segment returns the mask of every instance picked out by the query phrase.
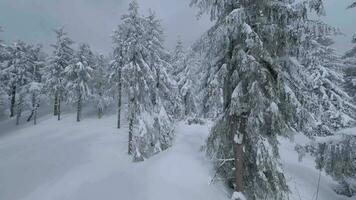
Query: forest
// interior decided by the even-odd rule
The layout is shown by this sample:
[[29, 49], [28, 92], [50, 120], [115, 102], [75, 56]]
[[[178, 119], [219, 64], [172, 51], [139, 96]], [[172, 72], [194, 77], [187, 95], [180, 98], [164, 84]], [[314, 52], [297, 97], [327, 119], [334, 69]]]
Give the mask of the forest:
[[[76, 43], [64, 26], [53, 30], [53, 43], [48, 51], [40, 44], [34, 44], [19, 40], [12, 43], [1, 39], [1, 32], [7, 32], [6, 27], [0, 28], [0, 199], [6, 200], [29, 199], [44, 200], [59, 199], [121, 199], [126, 200], [145, 199], [284, 200], [288, 199], [303, 200], [350, 200], [356, 198], [356, 34], [348, 40], [355, 46], [342, 55], [333, 46], [335, 36], [343, 35], [343, 30], [323, 22], [318, 16], [328, 15], [324, 8], [324, 0], [191, 0], [190, 6], [198, 10], [198, 15], [208, 15], [213, 25], [197, 40], [187, 46], [179, 37], [173, 50], [166, 47], [162, 21], [153, 10], [143, 13], [138, 2], [132, 0], [111, 35], [112, 51], [108, 54], [100, 54], [87, 43]], [[356, 12], [356, 2], [352, 2], [342, 12]], [[52, 177], [40, 187], [40, 182], [45, 176]], [[91, 187], [93, 177], [99, 181]], [[72, 162], [78, 164], [79, 168], [71, 167]], [[28, 180], [22, 184], [21, 177]], [[91, 157], [85, 158], [86, 151]], [[60, 171], [68, 168], [68, 173]], [[349, 19], [355, 24], [356, 19]]]

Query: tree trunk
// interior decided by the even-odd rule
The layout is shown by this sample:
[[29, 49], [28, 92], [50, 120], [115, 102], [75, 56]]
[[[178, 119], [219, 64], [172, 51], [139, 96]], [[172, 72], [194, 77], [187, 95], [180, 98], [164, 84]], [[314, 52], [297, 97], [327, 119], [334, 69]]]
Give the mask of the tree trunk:
[[122, 104], [121, 106], [122, 92], [121, 77], [121, 73], [120, 71], [119, 76], [118, 92], [118, 115], [117, 128], [120, 129], [121, 127], [121, 108]]
[[81, 115], [82, 103], [82, 98], [81, 93], [78, 98], [77, 107], [77, 122], [80, 122]]
[[58, 93], [55, 94], [54, 105], [54, 116], [57, 116], [58, 114]]
[[11, 94], [11, 98], [10, 113], [10, 118], [14, 117], [15, 113], [15, 109], [16, 97], [16, 86], [13, 86], [12, 89]]
[[[244, 189], [244, 151], [243, 138], [246, 134], [246, 131], [248, 119], [248, 115], [247, 113], [243, 113], [238, 117], [234, 114], [232, 117], [233, 122], [231, 123], [235, 131], [234, 139], [234, 143], [235, 147], [234, 146], [235, 154], [235, 191], [243, 193]], [[238, 124], [238, 128], [237, 130], [237, 126]]]
[[38, 124], [37, 123], [37, 113], [39, 105], [39, 104], [36, 103], [35, 108], [33, 113], [34, 113], [33, 117], [34, 119], [34, 125]]
[[35, 109], [36, 105], [36, 97], [34, 93], [32, 95], [32, 108], [31, 113], [27, 119], [27, 122], [30, 122], [34, 114]]
[[133, 134], [134, 122], [135, 112], [134, 114], [135, 110], [134, 101], [136, 100], [132, 99], [130, 101], [130, 110], [129, 127], [129, 132], [128, 149], [128, 154], [131, 155], [132, 153], [132, 149], [133, 151], [132, 147], [134, 146], [132, 146]]
[[30, 122], [34, 114], [34, 107], [30, 114], [28, 118], [27, 117], [27, 122]]
[[19, 102], [20, 101], [17, 106], [16, 111], [17, 112], [16, 119], [16, 125], [19, 125], [20, 124], [20, 120], [22, 112], [22, 108], [20, 107], [23, 105], [20, 104], [22, 100], [20, 98]]
[[58, 95], [57, 104], [57, 118], [59, 122], [61, 119], [61, 95]]

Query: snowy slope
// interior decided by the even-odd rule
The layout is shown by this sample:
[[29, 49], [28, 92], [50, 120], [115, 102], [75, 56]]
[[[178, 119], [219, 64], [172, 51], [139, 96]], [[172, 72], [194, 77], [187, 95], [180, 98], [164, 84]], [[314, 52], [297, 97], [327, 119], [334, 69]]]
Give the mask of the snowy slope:
[[178, 200], [224, 200], [228, 199], [222, 185], [209, 185], [209, 178], [211, 173], [211, 166], [199, 150], [207, 135], [208, 131], [206, 127], [193, 126], [189, 127], [180, 123], [177, 128], [177, 136], [174, 147], [142, 163], [132, 163], [130, 158], [127, 154], [127, 125], [120, 131], [114, 128], [115, 116], [106, 117], [101, 120], [93, 118], [85, 119], [80, 123], [74, 122], [74, 115], [65, 115], [61, 122], [57, 122], [54, 118], [43, 120], [36, 126], [25, 125], [21, 127], [14, 128], [3, 122], [0, 126], [0, 153], [0, 200], [96, 200], [100, 199], [111, 200], [159, 200], [163, 199]]
[[[303, 145], [310, 141], [305, 135], [300, 134], [295, 136], [295, 137], [292, 141], [288, 139], [284, 138], [279, 138], [280, 144], [280, 154], [283, 166], [284, 166], [285, 174], [289, 187], [291, 191], [291, 200], [315, 200], [316, 198], [317, 188], [319, 175], [319, 171], [315, 167], [315, 163], [312, 157], [307, 155], [303, 158], [301, 162], [298, 161], [298, 153], [294, 149], [296, 144]], [[333, 191], [333, 187], [336, 183], [332, 179], [331, 177], [326, 175], [325, 172], [322, 172], [320, 178], [320, 185], [319, 189], [318, 200], [353, 200], [347, 197], [338, 195]]]
[[[14, 127], [11, 122], [0, 122], [0, 200], [119, 200], [225, 200], [229, 199], [226, 191], [220, 183], [209, 185], [210, 178], [213, 173], [211, 164], [199, 150], [208, 134], [208, 126], [188, 126], [180, 122], [176, 127], [177, 134], [174, 147], [141, 163], [133, 163], [127, 153], [127, 125], [120, 131], [115, 128], [115, 116], [105, 117], [100, 120], [93, 118], [87, 118], [79, 123], [75, 122], [75, 115], [64, 115], [63, 121], [59, 122], [54, 118], [42, 120], [36, 127], [28, 124], [18, 127]], [[315, 169], [313, 159], [307, 156], [302, 162], [298, 162], [298, 156], [294, 149], [295, 143], [302, 143], [308, 140], [301, 136], [296, 136], [293, 142], [286, 139], [280, 138], [281, 147], [280, 152], [288, 183], [292, 192], [291, 200], [315, 200], [319, 172]], [[322, 172], [320, 187], [319, 200], [351, 200], [335, 194], [332, 189], [334, 182]]]

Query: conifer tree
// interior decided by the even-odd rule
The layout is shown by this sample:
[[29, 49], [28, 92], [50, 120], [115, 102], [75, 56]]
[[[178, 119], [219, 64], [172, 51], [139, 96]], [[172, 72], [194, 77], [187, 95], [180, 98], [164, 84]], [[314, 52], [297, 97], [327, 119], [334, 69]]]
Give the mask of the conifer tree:
[[31, 48], [29, 52], [32, 65], [29, 69], [30, 77], [30, 81], [27, 87], [27, 96], [29, 104], [30, 112], [30, 114], [27, 120], [28, 122], [32, 120], [33, 118], [33, 122], [36, 126], [37, 122], [37, 117], [38, 109], [40, 105], [40, 102], [43, 97], [43, 85], [42, 80], [43, 70], [45, 67], [46, 62], [45, 61], [46, 56], [45, 55], [42, 51], [42, 47], [43, 46], [39, 45]]
[[[6, 61], [7, 63], [9, 55], [6, 46], [1, 39], [0, 40], [0, 119], [7, 117], [7, 112], [9, 104], [7, 92], [8, 91], [6, 82], [7, 83], [5, 71]], [[0, 33], [2, 32], [2, 28], [0, 26]]]
[[194, 95], [195, 89], [192, 82], [194, 77], [191, 70], [194, 65], [192, 62], [193, 60], [188, 58], [188, 54], [184, 50], [182, 41], [179, 38], [173, 54], [172, 64], [174, 69], [172, 73], [173, 78], [174, 78], [178, 85], [178, 88], [181, 99], [182, 108], [180, 109], [182, 113], [183, 117], [193, 117], [197, 112], [197, 108]]
[[99, 119], [103, 116], [105, 107], [109, 104], [110, 100], [107, 90], [110, 90], [107, 79], [107, 75], [108, 67], [109, 65], [107, 59], [103, 56], [105, 55], [100, 55], [96, 56], [96, 61], [95, 66], [93, 72], [93, 83], [94, 81], [93, 87], [94, 103], [96, 107], [97, 111], [97, 115]]
[[[212, 77], [210, 82], [215, 82], [216, 88], [221, 88], [223, 96], [223, 113], [213, 128], [207, 144], [208, 154], [217, 160], [233, 158], [234, 162], [225, 164], [220, 173], [235, 189], [234, 198], [241, 198], [244, 194], [249, 199], [288, 199], [288, 188], [279, 161], [277, 136], [285, 134], [289, 130], [295, 130], [305, 126], [312, 114], [308, 112], [301, 99], [305, 100], [306, 94], [299, 98], [295, 94], [301, 94], [303, 89], [290, 87], [294, 80], [287, 79], [291, 76], [291, 66], [302, 70], [293, 74], [299, 80], [308, 73], [306, 67], [299, 63], [299, 55], [311, 49], [301, 48], [305, 38], [309, 41], [316, 38], [309, 30], [309, 25], [327, 32], [323, 24], [308, 19], [308, 7], [320, 14], [324, 14], [322, 1], [318, 0], [309, 1], [309, 4], [286, 0], [266, 0], [262, 1], [252, 0], [226, 0], [213, 2], [206, 0], [193, 0], [192, 4], [198, 6], [202, 12], [208, 12], [216, 23], [203, 38], [204, 46], [208, 51], [206, 55], [207, 77]], [[293, 116], [289, 114], [294, 112], [299, 114]]]
[[59, 121], [61, 118], [61, 103], [66, 92], [65, 87], [66, 83], [65, 82], [65, 76], [64, 71], [66, 67], [73, 64], [73, 60], [74, 52], [71, 46], [73, 42], [67, 35], [63, 27], [55, 31], [56, 35], [56, 44], [51, 45], [54, 49], [52, 55], [49, 60], [49, 64], [45, 71], [46, 81], [46, 89], [49, 94], [54, 98], [54, 115], [57, 115]]
[[9, 48], [10, 54], [11, 56], [8, 63], [4, 70], [5, 76], [7, 77], [7, 81], [9, 92], [11, 95], [11, 104], [10, 111], [13, 117], [16, 113], [16, 125], [19, 125], [21, 116], [26, 105], [26, 101], [27, 89], [28, 85], [31, 81], [32, 75], [30, 71], [34, 64], [30, 56], [30, 52], [31, 46], [21, 41], [17, 41], [14, 45]]
[[89, 45], [85, 44], [81, 44], [77, 53], [74, 59], [74, 64], [70, 65], [65, 68], [66, 86], [68, 90], [68, 101], [73, 103], [74, 102], [78, 105], [76, 106], [77, 110], [77, 122], [80, 122], [81, 118], [81, 114], [83, 105], [83, 101], [92, 95], [92, 87], [90, 84], [92, 80], [92, 72], [95, 64], [94, 60], [94, 56], [90, 49]]
[[114, 41], [118, 43], [120, 48], [116, 49], [115, 53], [116, 63], [121, 66], [122, 78], [127, 90], [129, 107], [129, 130], [128, 153], [132, 155], [135, 160], [142, 160], [171, 146], [173, 130], [171, 122], [164, 105], [170, 105], [165, 103], [169, 96], [163, 96], [169, 89], [169, 81], [165, 66], [168, 64], [161, 56], [163, 51], [161, 43], [162, 41], [161, 34], [158, 27], [157, 21], [153, 18], [144, 18], [139, 14], [137, 1], [133, 0], [129, 6], [129, 13], [122, 16], [122, 23], [115, 32]]

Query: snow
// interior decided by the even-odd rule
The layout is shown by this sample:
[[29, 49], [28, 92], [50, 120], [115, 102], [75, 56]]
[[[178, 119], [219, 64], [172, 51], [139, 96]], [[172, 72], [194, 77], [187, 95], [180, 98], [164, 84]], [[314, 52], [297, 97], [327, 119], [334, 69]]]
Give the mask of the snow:
[[231, 199], [234, 200], [246, 200], [245, 196], [240, 192], [234, 192]]
[[[189, 126], [179, 122], [176, 128], [176, 137], [173, 147], [143, 162], [134, 163], [127, 153], [127, 124], [125, 122], [122, 130], [115, 129], [116, 116], [106, 116], [101, 119], [91, 118], [85, 118], [79, 123], [75, 122], [75, 115], [69, 114], [63, 116], [63, 120], [59, 122], [54, 117], [49, 119], [41, 118], [37, 127], [27, 124], [17, 127], [9, 125], [8, 121], [0, 122], [0, 195], [0, 199], [9, 200], [96, 200], [100, 199], [111, 200], [121, 199], [126, 200], [168, 200], [228, 200], [231, 196], [221, 183], [208, 184], [214, 172], [210, 162], [200, 150], [209, 132], [209, 125], [195, 125]], [[298, 155], [294, 148], [296, 144], [307, 144], [311, 140], [299, 133], [293, 140], [279, 138], [280, 146], [280, 154], [286, 177], [291, 193], [291, 200], [315, 199], [319, 172], [315, 167], [314, 159], [306, 155], [302, 162], [298, 162]], [[338, 195], [332, 190], [336, 183], [322, 171], [321, 175], [319, 200], [350, 200], [352, 199]], [[356, 132], [356, 128], [346, 129], [342, 132], [351, 134]], [[237, 197], [238, 193], [234, 193], [233, 198]]]
[[[280, 153], [282, 164], [284, 168], [285, 176], [289, 187], [291, 191], [291, 200], [299, 200], [310, 199], [314, 200], [316, 198], [316, 194], [319, 175], [319, 171], [315, 167], [315, 163], [312, 157], [306, 155], [300, 163], [298, 160], [298, 153], [294, 149], [296, 144], [304, 145], [310, 142], [308, 138], [302, 134], [297, 134], [293, 140], [294, 141], [284, 138], [279, 138], [280, 146]], [[320, 179], [319, 200], [351, 200], [353, 199], [343, 196], [338, 195], [333, 191], [333, 187], [337, 184], [331, 177], [322, 172]]]
[[75, 122], [75, 115], [69, 114], [63, 116], [63, 120], [58, 123], [53, 116], [49, 119], [41, 118], [37, 126], [24, 125], [17, 127], [8, 126], [9, 122], [0, 122], [0, 188], [0, 199], [9, 200], [96, 200], [100, 199], [111, 200], [121, 199], [126, 200], [164, 200], [168, 199], [173, 200], [229, 200], [228, 195], [221, 183], [209, 185], [210, 176], [214, 173], [211, 164], [200, 150], [201, 146], [208, 135], [208, 127], [198, 125], [188, 126], [180, 122], [176, 128], [176, 139], [173, 147], [143, 162], [134, 163], [127, 153], [127, 124], [125, 123], [122, 130], [115, 129], [116, 116], [106, 116], [101, 119], [91, 118], [85, 118], [79, 123]]

